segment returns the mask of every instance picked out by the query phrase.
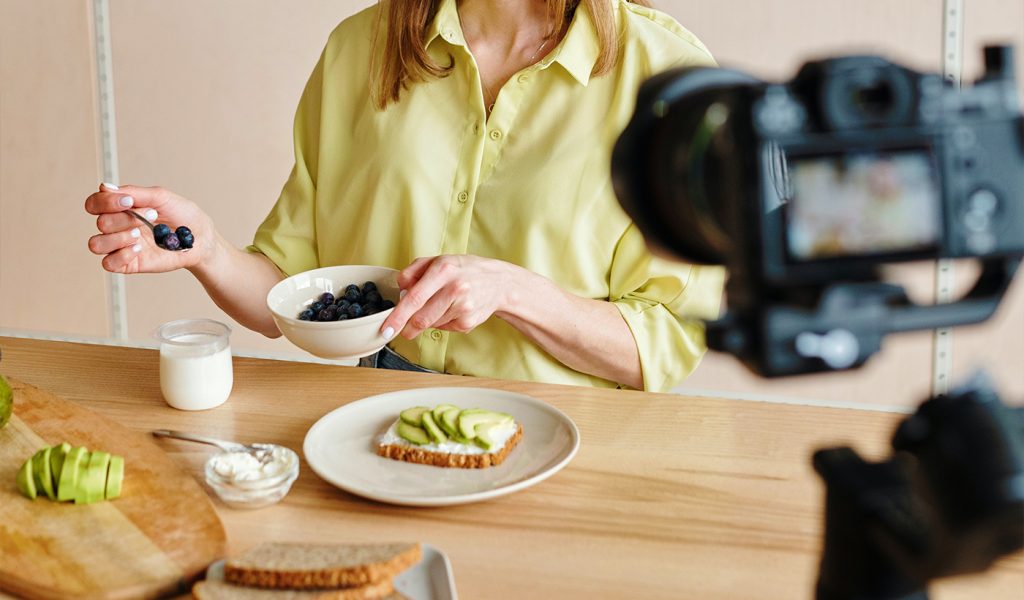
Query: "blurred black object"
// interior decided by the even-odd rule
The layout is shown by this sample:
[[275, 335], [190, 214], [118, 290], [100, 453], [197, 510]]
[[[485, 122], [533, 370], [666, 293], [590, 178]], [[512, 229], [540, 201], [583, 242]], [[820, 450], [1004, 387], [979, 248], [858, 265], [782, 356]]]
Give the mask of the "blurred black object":
[[1001, 557], [1024, 548], [1024, 410], [1005, 407], [995, 393], [980, 378], [973, 385], [950, 396], [935, 397], [923, 403], [916, 412], [901, 423], [892, 440], [893, 455], [882, 463], [868, 463], [848, 447], [816, 451], [812, 463], [827, 485], [824, 546], [817, 590], [818, 600], [925, 600], [928, 581], [938, 578], [983, 571]]
[[[759, 375], [776, 376], [858, 367], [877, 351], [885, 334], [981, 322], [994, 313], [1024, 253], [1024, 121], [1019, 104], [1010, 47], [985, 48], [986, 74], [970, 88], [955, 90], [935, 74], [922, 74], [873, 56], [843, 57], [807, 63], [790, 83], [766, 83], [734, 70], [684, 67], [659, 74], [641, 86], [635, 114], [613, 150], [612, 175], [618, 199], [650, 243], [692, 263], [725, 264], [730, 274], [727, 290], [729, 313], [708, 325], [708, 346], [735, 355]], [[981, 274], [970, 293], [954, 303], [928, 306], [911, 303], [901, 287], [881, 281], [881, 266], [896, 262], [938, 258], [973, 258], [982, 264]]]

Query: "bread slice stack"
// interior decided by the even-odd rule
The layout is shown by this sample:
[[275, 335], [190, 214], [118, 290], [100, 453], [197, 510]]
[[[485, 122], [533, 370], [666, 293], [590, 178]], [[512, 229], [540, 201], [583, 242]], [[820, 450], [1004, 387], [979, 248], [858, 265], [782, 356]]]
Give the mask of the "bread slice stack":
[[399, 600], [405, 598], [394, 589], [393, 577], [420, 561], [422, 553], [419, 543], [327, 545], [292, 543], [264, 543], [237, 558], [227, 560], [224, 569], [224, 581], [201, 581], [192, 590], [194, 598], [201, 600]]

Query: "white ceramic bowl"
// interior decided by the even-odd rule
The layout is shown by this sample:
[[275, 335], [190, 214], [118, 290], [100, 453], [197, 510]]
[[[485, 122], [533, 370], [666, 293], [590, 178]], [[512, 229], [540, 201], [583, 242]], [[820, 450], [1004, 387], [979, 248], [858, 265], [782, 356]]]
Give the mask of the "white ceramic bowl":
[[267, 304], [280, 331], [291, 343], [316, 356], [329, 359], [355, 359], [375, 353], [388, 343], [379, 331], [382, 324], [393, 309], [345, 321], [315, 322], [298, 320], [298, 315], [325, 292], [342, 293], [349, 284], [363, 285], [367, 281], [373, 281], [384, 299], [397, 303], [400, 297], [397, 279], [398, 270], [374, 266], [334, 266], [321, 268], [293, 275], [276, 284], [268, 293]]

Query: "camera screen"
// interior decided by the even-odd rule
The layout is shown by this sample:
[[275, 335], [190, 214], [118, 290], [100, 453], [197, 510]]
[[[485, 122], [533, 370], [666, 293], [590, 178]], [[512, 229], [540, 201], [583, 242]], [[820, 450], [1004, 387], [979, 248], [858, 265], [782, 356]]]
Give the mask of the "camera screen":
[[786, 212], [789, 257], [796, 261], [923, 251], [936, 246], [941, 232], [941, 198], [933, 155], [926, 149], [880, 152], [861, 152], [836, 155], [787, 158], [791, 196]]

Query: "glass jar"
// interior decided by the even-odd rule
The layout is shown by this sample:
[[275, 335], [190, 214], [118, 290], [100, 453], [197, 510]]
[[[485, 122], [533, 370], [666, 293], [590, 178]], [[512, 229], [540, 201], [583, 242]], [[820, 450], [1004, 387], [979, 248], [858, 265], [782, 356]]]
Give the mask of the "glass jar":
[[156, 335], [160, 343], [160, 382], [162, 394], [169, 405], [180, 410], [205, 410], [220, 406], [229, 398], [233, 383], [232, 357], [229, 344], [230, 328], [225, 324], [209, 319], [187, 319], [169, 322], [159, 328]]
[[272, 444], [252, 444], [257, 448], [267, 453], [265, 461], [261, 462], [254, 456], [244, 452], [223, 452], [208, 459], [204, 467], [205, 481], [226, 505], [236, 508], [258, 508], [278, 502], [287, 494], [299, 474], [299, 459], [297, 454], [289, 448]]

